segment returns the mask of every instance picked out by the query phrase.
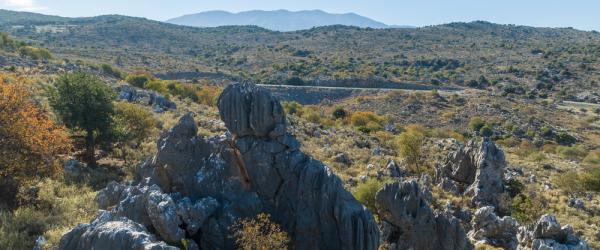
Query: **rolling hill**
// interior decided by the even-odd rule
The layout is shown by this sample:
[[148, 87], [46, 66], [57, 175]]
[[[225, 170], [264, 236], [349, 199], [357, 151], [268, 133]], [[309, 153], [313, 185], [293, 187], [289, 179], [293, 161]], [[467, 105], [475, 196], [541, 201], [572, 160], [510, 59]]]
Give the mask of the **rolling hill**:
[[62, 18], [29, 13], [1, 11], [0, 21], [10, 18], [10, 22], [0, 22], [0, 29], [37, 46], [49, 48], [53, 53], [72, 62], [81, 61], [94, 64], [109, 64], [125, 70], [142, 70], [155, 73], [180, 73], [191, 79], [207, 72], [220, 73], [259, 83], [314, 82], [366, 79], [367, 83], [381, 81], [404, 82], [497, 89], [500, 93], [533, 96], [563, 95], [597, 88], [600, 81], [600, 34], [567, 28], [540, 28], [524, 26], [502, 25], [480, 21], [465, 23], [454, 23], [417, 28], [374, 29], [337, 25], [290, 32], [277, 32], [255, 26], [226, 26], [207, 28], [183, 26], [140, 18], [113, 15], [83, 18]]

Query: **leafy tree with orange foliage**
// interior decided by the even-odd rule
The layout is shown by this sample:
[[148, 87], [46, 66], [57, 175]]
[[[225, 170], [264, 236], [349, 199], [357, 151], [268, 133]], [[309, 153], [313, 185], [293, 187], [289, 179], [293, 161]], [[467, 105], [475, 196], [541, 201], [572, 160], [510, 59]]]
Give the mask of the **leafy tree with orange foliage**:
[[[57, 170], [53, 164], [58, 155], [69, 151], [71, 143], [66, 130], [61, 126], [55, 124], [33, 98], [32, 92], [28, 87], [23, 78], [9, 79], [8, 75], [0, 75], [0, 183], [19, 183], [29, 178], [47, 176], [53, 174]], [[6, 190], [6, 185], [0, 184], [1, 191], [3, 198], [13, 195], [14, 190]]]

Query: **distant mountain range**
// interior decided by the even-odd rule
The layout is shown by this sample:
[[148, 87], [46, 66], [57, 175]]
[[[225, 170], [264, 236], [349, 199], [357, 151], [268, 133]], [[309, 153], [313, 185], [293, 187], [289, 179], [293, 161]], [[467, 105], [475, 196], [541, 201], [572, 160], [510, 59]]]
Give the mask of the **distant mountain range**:
[[319, 10], [294, 11], [280, 10], [270, 11], [254, 10], [244, 12], [234, 13], [223, 11], [208, 11], [190, 15], [186, 15], [168, 20], [166, 22], [174, 24], [197, 27], [214, 27], [234, 25], [253, 25], [276, 31], [293, 31], [309, 29], [315, 27], [334, 25], [339, 25], [354, 26], [364, 28], [393, 28], [399, 26], [391, 26], [354, 13], [338, 14], [329, 13]]

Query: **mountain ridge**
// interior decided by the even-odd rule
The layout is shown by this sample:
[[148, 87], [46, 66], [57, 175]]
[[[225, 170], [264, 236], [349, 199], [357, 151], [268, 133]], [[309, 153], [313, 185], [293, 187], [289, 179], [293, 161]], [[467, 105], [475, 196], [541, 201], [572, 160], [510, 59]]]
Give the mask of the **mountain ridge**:
[[253, 25], [276, 31], [291, 31], [304, 30], [316, 27], [335, 25], [341, 25], [354, 26], [364, 28], [386, 28], [395, 27], [360, 15], [355, 13], [348, 13], [338, 14], [330, 13], [320, 10], [310, 10], [292, 11], [280, 9], [271, 11], [261, 10], [254, 10], [239, 12], [235, 13], [221, 10], [214, 10], [185, 15], [167, 20], [164, 22], [175, 24], [196, 27], [214, 27], [236, 25]]

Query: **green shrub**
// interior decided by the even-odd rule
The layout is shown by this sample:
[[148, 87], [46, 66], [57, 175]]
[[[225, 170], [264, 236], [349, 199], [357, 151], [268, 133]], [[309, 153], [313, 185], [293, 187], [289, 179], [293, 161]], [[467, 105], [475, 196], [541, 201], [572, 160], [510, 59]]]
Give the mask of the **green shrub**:
[[538, 199], [530, 197], [524, 194], [519, 194], [513, 198], [512, 205], [512, 212], [511, 216], [523, 225], [527, 225], [536, 221], [543, 214], [544, 208], [542, 202]]
[[374, 214], [377, 214], [376, 199], [376, 195], [379, 190], [383, 188], [387, 181], [381, 181], [375, 178], [369, 178], [363, 183], [361, 183], [354, 189], [353, 194], [355, 198]]
[[565, 132], [559, 132], [556, 136], [555, 141], [556, 139], [556, 142], [562, 145], [570, 145], [576, 143], [576, 138]]
[[385, 120], [385, 118], [374, 113], [369, 111], [363, 112], [364, 111], [353, 112], [350, 118], [350, 123], [355, 127], [361, 131], [368, 133], [380, 130], [383, 128], [383, 123]]
[[297, 114], [301, 109], [302, 108], [300, 104], [296, 102], [283, 102], [283, 107], [286, 114], [291, 114], [289, 115]]
[[472, 117], [469, 122], [469, 127], [472, 131], [476, 131], [479, 132], [485, 125], [485, 121], [480, 117]]
[[151, 79], [151, 77], [145, 74], [131, 74], [126, 77], [125, 81], [132, 85], [136, 87], [143, 88], [145, 88], [146, 83], [148, 83]]
[[480, 135], [485, 137], [489, 137], [493, 135], [493, 129], [488, 125], [484, 125], [484, 126], [480, 128], [479, 133]]
[[398, 151], [399, 155], [404, 158], [407, 164], [415, 168], [413, 170], [418, 174], [422, 173], [420, 167], [423, 161], [423, 155], [422, 148], [424, 143], [425, 137], [424, 133], [416, 129], [406, 129], [408, 130], [400, 134], [396, 140], [396, 144]]
[[102, 72], [105, 74], [112, 76], [116, 78], [121, 79], [124, 77], [124, 73], [108, 64], [102, 64], [101, 67]]
[[522, 192], [524, 188], [524, 186], [521, 182], [516, 179], [510, 179], [504, 183], [505, 188], [511, 198], [514, 197]]
[[334, 119], [342, 119], [346, 118], [347, 114], [347, 112], [344, 108], [340, 107], [338, 107], [333, 111], [332, 115]]

